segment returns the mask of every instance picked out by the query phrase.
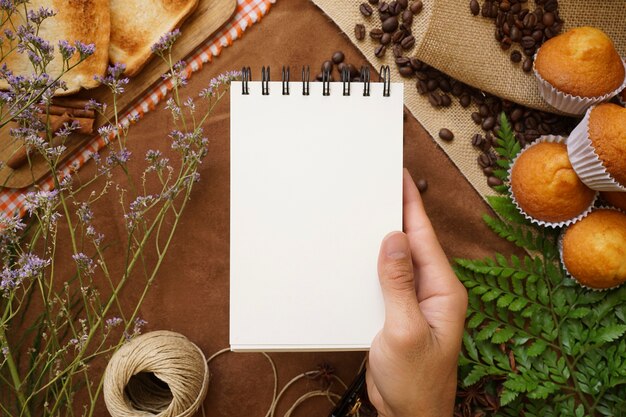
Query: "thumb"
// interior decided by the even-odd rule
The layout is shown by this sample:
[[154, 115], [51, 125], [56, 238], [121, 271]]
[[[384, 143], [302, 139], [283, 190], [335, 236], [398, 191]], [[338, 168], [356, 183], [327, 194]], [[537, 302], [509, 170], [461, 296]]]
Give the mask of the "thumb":
[[385, 327], [400, 325], [412, 321], [419, 312], [418, 303], [416, 293], [413, 266], [408, 237], [403, 232], [392, 232], [384, 238], [380, 248], [378, 263], [378, 273], [385, 304]]

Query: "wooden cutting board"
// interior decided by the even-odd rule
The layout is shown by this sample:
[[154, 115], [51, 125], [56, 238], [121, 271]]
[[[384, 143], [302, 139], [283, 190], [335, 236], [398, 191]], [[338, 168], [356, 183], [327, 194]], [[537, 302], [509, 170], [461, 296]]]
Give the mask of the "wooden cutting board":
[[[183, 24], [180, 29], [182, 34], [173, 48], [173, 58], [175, 62], [191, 55], [208, 39], [230, 20], [236, 10], [237, 0], [200, 0], [197, 9]], [[142, 98], [144, 93], [161, 80], [161, 75], [168, 70], [167, 66], [158, 56], [154, 58], [135, 76], [125, 88], [125, 92], [117, 101], [121, 115], [136, 102]], [[16, 170], [4, 166], [0, 171], [0, 186], [8, 188], [24, 188], [38, 181], [49, 173], [48, 166], [39, 155], [31, 158], [31, 167], [27, 164]], [[10, 140], [7, 126], [0, 131], [0, 161], [7, 161], [22, 144]], [[100, 87], [93, 90], [79, 92], [76, 96], [83, 98], [93, 98], [100, 102], [110, 104], [112, 100], [110, 93], [104, 88]], [[65, 159], [71, 157], [76, 149], [81, 147], [91, 138], [84, 136], [76, 136], [66, 143]], [[104, 124], [104, 120], [97, 119], [95, 124], [96, 128]]]

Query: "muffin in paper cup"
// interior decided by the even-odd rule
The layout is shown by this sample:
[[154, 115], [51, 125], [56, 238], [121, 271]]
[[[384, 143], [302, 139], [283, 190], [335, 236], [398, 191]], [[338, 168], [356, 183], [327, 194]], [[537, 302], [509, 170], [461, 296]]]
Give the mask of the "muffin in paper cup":
[[626, 191], [626, 187], [618, 182], [607, 170], [594, 148], [591, 140], [589, 136], [589, 122], [590, 114], [596, 106], [592, 106], [587, 111], [583, 119], [570, 134], [567, 143], [569, 157], [571, 164], [579, 177], [589, 188], [600, 191]]
[[[597, 207], [586, 218], [563, 229], [558, 238], [558, 247], [561, 264], [568, 276], [584, 288], [595, 291], [607, 291], [620, 287], [626, 280], [626, 274], [621, 266], [626, 263], [626, 256], [621, 249], [626, 243], [626, 215], [620, 210], [608, 207]], [[571, 241], [566, 246], [565, 239], [568, 234]], [[603, 233], [601, 229], [608, 229], [609, 233]], [[616, 217], [615, 213], [620, 213]]]
[[[567, 150], [552, 146], [547, 149], [543, 144], [553, 144], [566, 145], [568, 139], [562, 136], [545, 135], [525, 147], [512, 161], [508, 173], [512, 201], [524, 217], [534, 224], [546, 227], [557, 228], [569, 225], [583, 218], [592, 210], [599, 193], [586, 187], [577, 177], [567, 158]], [[534, 181], [548, 178], [550, 173], [541, 168], [551, 167], [560, 177], [553, 176], [554, 181]], [[530, 151], [537, 153], [531, 157], [535, 160], [526, 161], [528, 157], [521, 159], [525, 153]], [[514, 175], [517, 163], [522, 159], [522, 165], [518, 165], [518, 169], [525, 170]], [[536, 146], [541, 146], [542, 150], [538, 152]], [[567, 168], [571, 171], [568, 179], [567, 175]], [[549, 175], [542, 178], [541, 173]], [[526, 180], [518, 179], [520, 175]], [[536, 186], [535, 190], [527, 190]], [[536, 184], [530, 187], [526, 186], [530, 184]], [[567, 209], [572, 212], [566, 214]]]
[[[585, 97], [575, 96], [561, 91], [553, 86], [540, 75], [533, 63], [533, 72], [538, 82], [538, 86], [541, 97], [551, 106], [558, 110], [571, 115], [582, 115], [589, 107], [599, 103], [607, 101], [616, 96], [626, 88], [626, 76], [621, 86], [615, 90], [605, 95], [594, 97]], [[623, 63], [626, 71], [626, 62]], [[537, 53], [534, 57], [536, 60]]]

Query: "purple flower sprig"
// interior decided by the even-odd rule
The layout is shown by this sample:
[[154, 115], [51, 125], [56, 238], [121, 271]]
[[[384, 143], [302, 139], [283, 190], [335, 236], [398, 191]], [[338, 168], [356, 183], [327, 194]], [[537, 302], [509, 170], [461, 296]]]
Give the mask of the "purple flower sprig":
[[151, 48], [152, 53], [163, 57], [166, 52], [170, 51], [172, 46], [181, 35], [180, 29], [176, 29], [167, 33], [160, 37], [159, 41], [152, 45]]
[[109, 66], [107, 70], [107, 75], [103, 77], [99, 75], [94, 76], [94, 79], [104, 85], [107, 86], [114, 95], [121, 95], [124, 91], [124, 86], [130, 82], [128, 78], [122, 76], [126, 68], [125, 64], [120, 63], [116, 63], [112, 66]]

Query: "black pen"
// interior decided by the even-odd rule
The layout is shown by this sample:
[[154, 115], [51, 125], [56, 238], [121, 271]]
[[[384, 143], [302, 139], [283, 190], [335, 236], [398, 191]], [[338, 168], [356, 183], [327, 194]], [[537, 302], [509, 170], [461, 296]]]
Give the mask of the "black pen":
[[357, 376], [348, 388], [328, 417], [342, 417], [355, 416], [359, 410], [363, 403], [363, 399], [361, 397], [361, 392], [365, 384], [366, 367], [364, 366]]

